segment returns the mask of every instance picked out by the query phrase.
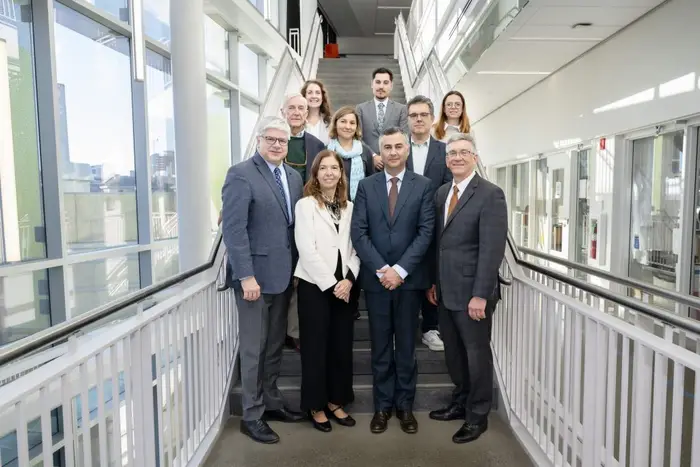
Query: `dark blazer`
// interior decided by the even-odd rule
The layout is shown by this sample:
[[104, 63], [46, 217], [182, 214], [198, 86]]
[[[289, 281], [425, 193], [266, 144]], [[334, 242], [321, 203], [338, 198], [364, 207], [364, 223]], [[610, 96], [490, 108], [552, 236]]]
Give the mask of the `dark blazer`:
[[[359, 124], [362, 131], [363, 141], [374, 153], [379, 154], [378, 141], [382, 131], [377, 120], [375, 101], [372, 100], [356, 105], [356, 111], [359, 116]], [[398, 127], [408, 134], [408, 121], [406, 105], [387, 99], [387, 105], [385, 111], [385, 115], [383, 128]]]
[[472, 297], [488, 299], [500, 298], [500, 289], [498, 279], [499, 270], [505, 251], [508, 225], [506, 200], [501, 188], [476, 174], [460, 198], [451, 216], [444, 222], [446, 200], [452, 185], [442, 185], [435, 194], [436, 218], [436, 268], [434, 272], [439, 295], [446, 309], [456, 311], [467, 310], [468, 304]]
[[[426, 162], [423, 175], [431, 180], [433, 192], [437, 191], [438, 188], [444, 184], [452, 181], [452, 175], [446, 165], [446, 146], [444, 142], [435, 139], [431, 136], [429, 141], [427, 161]], [[407, 165], [407, 170], [414, 171], [412, 151], [411, 145]]]
[[423, 290], [429, 288], [430, 279], [428, 271], [420, 265], [432, 241], [434, 226], [434, 202], [431, 198], [431, 184], [429, 179], [409, 171], [405, 173], [400, 189], [393, 220], [389, 219], [388, 206], [388, 193], [385, 172], [383, 171], [362, 180], [359, 184], [354, 206], [351, 229], [351, 239], [361, 261], [360, 283], [364, 290], [377, 292], [385, 290], [375, 273], [385, 265], [400, 265], [408, 274], [401, 288], [413, 290]]
[[[294, 218], [288, 220], [284, 210], [284, 200], [271, 171], [264, 159], [257, 152], [253, 157], [237, 164], [229, 169], [222, 191], [223, 204], [222, 217], [223, 238], [226, 246], [232, 271], [230, 279], [233, 283], [228, 285], [235, 286], [235, 281], [251, 276], [255, 277], [263, 294], [278, 294], [284, 292], [289, 285], [296, 262], [297, 256], [294, 240]], [[283, 163], [288, 183], [292, 216], [296, 202], [302, 197], [302, 181], [299, 172]]]
[[304, 134], [305, 141], [306, 165], [306, 178], [307, 179], [303, 180], [304, 185], [310, 176], [312, 165], [318, 153], [327, 148], [324, 143], [316, 137], [307, 131], [305, 131]]

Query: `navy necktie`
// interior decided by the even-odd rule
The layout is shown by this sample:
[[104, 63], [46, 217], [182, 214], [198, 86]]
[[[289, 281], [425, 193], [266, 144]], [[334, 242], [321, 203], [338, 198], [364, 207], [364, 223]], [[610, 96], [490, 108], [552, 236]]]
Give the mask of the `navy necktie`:
[[281, 194], [284, 201], [284, 211], [288, 221], [289, 221], [289, 213], [288, 204], [284, 188], [281, 177], [281, 172], [279, 167], [276, 167], [274, 170], [275, 179]]

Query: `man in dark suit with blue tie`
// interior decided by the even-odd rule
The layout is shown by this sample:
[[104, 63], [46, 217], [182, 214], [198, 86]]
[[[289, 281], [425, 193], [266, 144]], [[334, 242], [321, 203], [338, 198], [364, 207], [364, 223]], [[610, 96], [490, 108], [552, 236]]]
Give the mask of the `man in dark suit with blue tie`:
[[252, 157], [230, 168], [222, 190], [223, 205], [222, 216], [223, 239], [227, 248], [232, 282], [239, 314], [240, 358], [243, 415], [240, 430], [257, 442], [269, 444], [279, 441], [278, 435], [270, 428], [264, 419], [274, 419], [289, 422], [302, 420], [301, 414], [288, 409], [277, 385], [287, 324], [287, 311], [292, 291], [292, 276], [298, 257], [294, 240], [294, 206], [302, 196], [302, 178], [295, 170], [283, 163], [286, 156], [290, 134], [289, 125], [280, 118], [272, 117], [262, 121], [257, 139], [257, 151]]
[[384, 170], [360, 181], [356, 194], [351, 231], [353, 244], [361, 260], [360, 284], [364, 290], [369, 314], [373, 378], [373, 390], [375, 413], [370, 425], [371, 432], [378, 433], [385, 431], [394, 407], [402, 429], [407, 433], [417, 433], [418, 425], [412, 411], [415, 394], [417, 371], [415, 347], [416, 330], [423, 292], [430, 287], [429, 271], [421, 265], [432, 240], [435, 212], [430, 179], [406, 170], [409, 147], [408, 136], [397, 127], [385, 129], [379, 141], [379, 146]]
[[[430, 133], [434, 116], [434, 106], [430, 99], [421, 95], [416, 95], [407, 104], [410, 133], [410, 149], [406, 167], [408, 171], [413, 171], [430, 179], [433, 193], [441, 186], [452, 181], [452, 175], [446, 164], [446, 151], [444, 143], [433, 138]], [[423, 296], [421, 308], [422, 314], [421, 330], [422, 334], [422, 341], [431, 351], [444, 351], [444, 345], [438, 330], [438, 309]], [[427, 259], [423, 267], [430, 269]]]

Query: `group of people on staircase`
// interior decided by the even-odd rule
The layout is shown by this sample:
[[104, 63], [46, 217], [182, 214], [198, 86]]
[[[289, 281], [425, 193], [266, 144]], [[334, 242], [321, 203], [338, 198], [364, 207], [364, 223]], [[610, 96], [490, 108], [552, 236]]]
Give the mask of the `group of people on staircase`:
[[[380, 68], [372, 73], [373, 99], [356, 107], [344, 106], [331, 115], [327, 90], [319, 80], [306, 81], [300, 93], [287, 96], [281, 110], [282, 116], [263, 119], [257, 130], [256, 154], [229, 169], [223, 189], [222, 229], [228, 256], [227, 284], [234, 292], [239, 313], [240, 359], [243, 413], [240, 431], [257, 441], [271, 444], [280, 440], [267, 420], [293, 422], [309, 419], [318, 431], [332, 431], [330, 419], [343, 426], [355, 426], [355, 420], [344, 410], [353, 400], [353, 329], [358, 313], [360, 290], [364, 291], [370, 330], [374, 412], [369, 428], [374, 434], [385, 431], [394, 412], [404, 432], [416, 433], [419, 425], [413, 413], [417, 379], [416, 342], [421, 312], [422, 341], [433, 351], [444, 350], [447, 368], [455, 387], [450, 405], [430, 413], [431, 419], [465, 421], [452, 440], [458, 443], [476, 440], [486, 429], [492, 398], [491, 319], [500, 295], [498, 271], [504, 255], [507, 231], [506, 203], [502, 190], [476, 174], [477, 153], [462, 95], [453, 90], [444, 97], [436, 124], [434, 104], [425, 96], [416, 96], [405, 105], [389, 100], [394, 78], [390, 69]], [[301, 414], [287, 407], [277, 385], [285, 342], [301, 351]]]

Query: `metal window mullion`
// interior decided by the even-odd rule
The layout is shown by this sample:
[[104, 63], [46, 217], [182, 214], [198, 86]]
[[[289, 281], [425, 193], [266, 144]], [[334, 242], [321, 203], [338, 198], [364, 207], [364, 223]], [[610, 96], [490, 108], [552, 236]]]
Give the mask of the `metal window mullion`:
[[[64, 213], [63, 209], [62, 168], [59, 153], [58, 135], [56, 125], [60, 122], [56, 91], [57, 87], [56, 60], [54, 50], [54, 0], [47, 0], [43, 2], [34, 2], [33, 7], [33, 30], [34, 36], [36, 93], [40, 155], [46, 250], [47, 259], [64, 259], [67, 253], [63, 229]], [[65, 267], [60, 266], [47, 269], [50, 306], [50, 321], [52, 325], [64, 321], [68, 318], [65, 284]]]
[[244, 154], [239, 154], [239, 158], [235, 155], [241, 152], [240, 112], [241, 95], [239, 76], [239, 37], [236, 31], [229, 31], [227, 35], [229, 67], [229, 79], [237, 88], [230, 91], [230, 104], [229, 108], [230, 116], [230, 131], [231, 145], [230, 149], [231, 153], [230, 158], [230, 162], [242, 160], [247, 156]]
[[[688, 126], [685, 133], [682, 164], [683, 168], [683, 191], [680, 216], [681, 244], [681, 249], [679, 253], [677, 267], [677, 282], [676, 287], [679, 292], [687, 294], [692, 294], [693, 267], [694, 249], [696, 217], [696, 200], [699, 187], [697, 183], [698, 177], [697, 171], [698, 167], [698, 138], [700, 131], [700, 127]], [[682, 316], [689, 316], [689, 307], [676, 305], [676, 311]], [[680, 259], [689, 257], [691, 261], [685, 262]]]
[[[113, 15], [83, 0], [58, 0], [59, 3], [79, 13], [100, 24], [113, 30], [119, 34], [128, 38], [132, 38], [132, 28], [130, 24], [119, 19]], [[55, 0], [49, 0], [52, 9]], [[41, 2], [33, 2], [34, 8]]]

